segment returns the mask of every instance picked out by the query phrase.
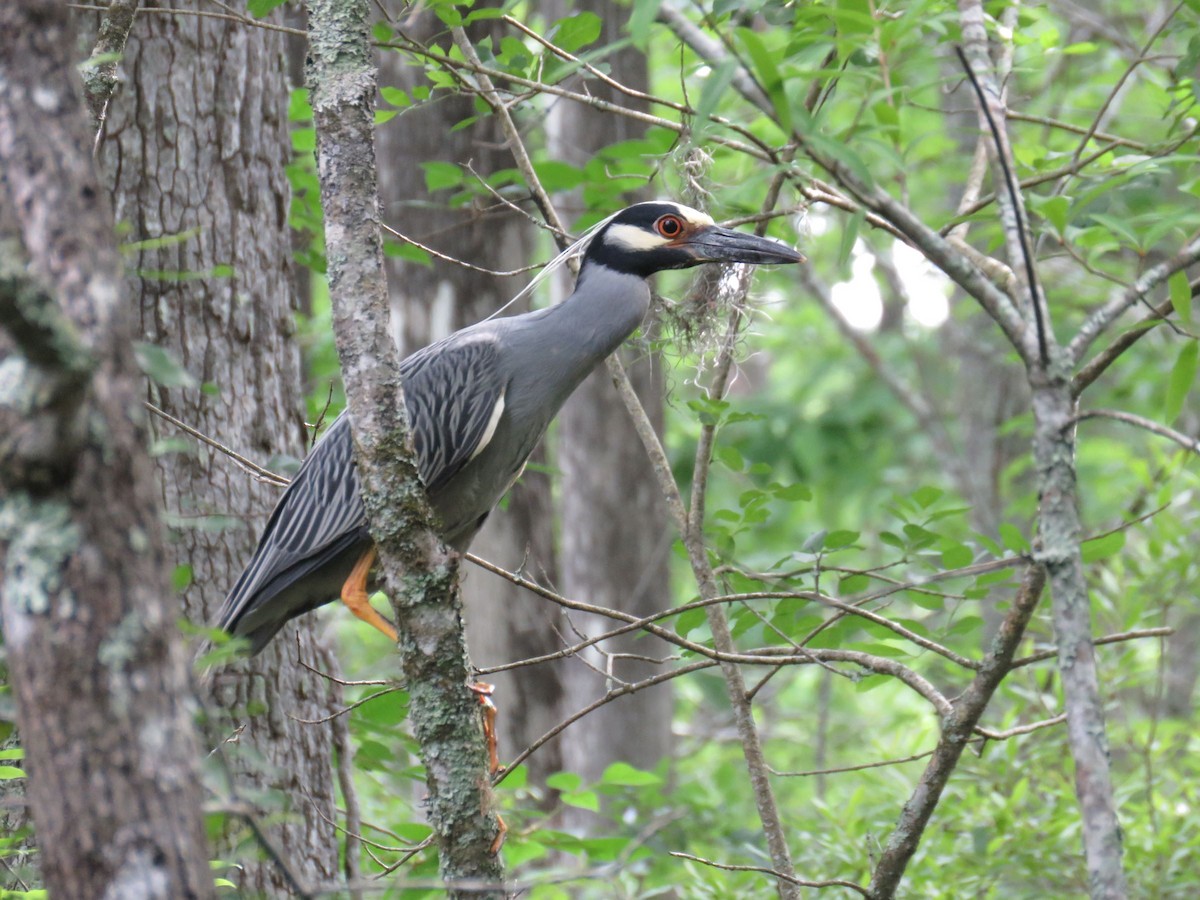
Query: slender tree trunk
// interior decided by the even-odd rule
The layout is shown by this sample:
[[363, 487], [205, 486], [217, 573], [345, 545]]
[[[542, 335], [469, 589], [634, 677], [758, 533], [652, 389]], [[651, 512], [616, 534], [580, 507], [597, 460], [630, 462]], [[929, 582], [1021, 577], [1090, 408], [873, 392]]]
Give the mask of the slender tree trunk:
[[[284, 169], [290, 155], [286, 113], [288, 84], [282, 35], [213, 18], [147, 15], [137, 19], [125, 55], [126, 88], [112, 103], [102, 157], [114, 190], [118, 220], [127, 225], [129, 240], [151, 242], [131, 258], [131, 288], [139, 308], [142, 339], [169, 350], [204, 387], [150, 387], [148, 398], [172, 415], [260, 463], [303, 457], [306, 448], [298, 348], [294, 340], [292, 267], [288, 212], [290, 195]], [[285, 805], [263, 809], [277, 820], [269, 835], [298, 876], [309, 883], [334, 879], [338, 863], [330, 726], [296, 722], [321, 718], [338, 705], [339, 689], [299, 664], [327, 672], [334, 668], [326, 647], [316, 637], [321, 620], [308, 615], [292, 622], [259, 657], [216, 673], [211, 696], [228, 714], [209, 722], [209, 743], [215, 745], [241, 728], [237, 741], [224, 744], [239, 786], [256, 797], [273, 790]], [[173, 527], [172, 557], [192, 572], [183, 600], [189, 620], [206, 624], [249, 557], [279, 491], [252, 478], [230, 460], [159, 421], [154, 431], [167, 451], [158, 456], [161, 496]], [[240, 886], [247, 893], [280, 895], [286, 884], [278, 867], [257, 857], [241, 861]]]
[[[564, 407], [559, 419], [558, 464], [562, 474], [561, 508], [560, 585], [567, 595], [642, 616], [669, 606], [668, 565], [671, 538], [662, 497], [641, 443], [607, 374], [601, 370], [586, 380]], [[616, 759], [651, 769], [671, 751], [672, 691], [664, 684], [607, 705], [580, 725], [564, 746], [565, 768], [594, 780]], [[612, 686], [602, 673], [609, 671], [623, 681], [636, 681], [662, 671], [660, 666], [635, 658], [613, 659], [605, 654], [622, 653], [637, 657], [663, 657], [671, 652], [661, 643], [645, 636], [631, 635], [602, 644], [588, 655], [594, 669], [578, 663], [569, 669], [566, 712], [572, 712], [596, 699]], [[581, 166], [607, 144], [640, 136], [641, 126], [621, 117], [606, 115], [588, 107], [569, 104], [557, 106], [552, 124], [551, 148], [555, 157]], [[664, 390], [659, 358], [645, 347], [631, 347], [625, 353], [630, 376], [657, 430], [662, 430]], [[624, 84], [647, 91], [648, 77], [644, 55], [630, 46], [606, 58]], [[603, 23], [599, 46], [620, 39], [629, 11], [607, 0], [589, 0], [569, 12], [586, 9], [600, 16]], [[592, 634], [609, 628], [609, 622], [572, 615], [573, 626]], [[588, 90], [603, 99], [616, 100], [604, 85], [591, 83]]]
[[139, 397], [142, 381], [130, 351], [134, 328], [125, 297], [111, 209], [90, 157], [91, 140], [72, 52], [75, 44], [65, 5], [49, 0], [0, 5], [0, 163], [34, 274], [42, 284], [29, 284], [10, 244], [0, 296], [0, 319], [22, 350], [4, 359], [0, 523], [4, 554], [2, 596], [5, 647], [16, 693], [45, 884], [55, 897], [193, 898], [214, 896], [201, 817], [196, 742], [185, 654], [175, 625], [178, 614], [168, 585], [167, 560]]
[[[468, 206], [450, 208], [448, 191], [429, 194], [420, 162], [433, 159], [471, 167], [483, 177], [512, 163], [496, 121], [492, 117], [456, 131], [455, 126], [475, 113], [471, 97], [457, 97], [411, 109], [376, 130], [381, 159], [380, 180], [385, 222], [440, 252], [494, 272], [520, 268], [532, 253], [528, 226], [518, 214], [482, 199]], [[533, 274], [504, 278], [434, 258], [428, 267], [390, 257], [388, 263], [393, 325], [405, 354], [496, 312]], [[485, 668], [555, 651], [562, 645], [552, 625], [554, 614], [542, 600], [498, 577], [465, 564], [463, 592], [468, 637], [474, 664]], [[545, 471], [527, 470], [502, 507], [493, 512], [471, 551], [512, 571], [523, 567], [533, 577], [555, 581], [550, 480]], [[488, 676], [497, 686], [495, 698], [501, 711], [496, 722], [502, 759], [512, 757], [558, 722], [563, 664], [546, 664]], [[385, 53], [381, 60], [381, 80], [408, 90], [421, 78], [421, 69], [408, 66], [398, 53]], [[563, 768], [557, 741], [531, 757], [528, 764], [534, 784]], [[428, 12], [405, 30], [425, 40], [432, 36], [425, 30], [443, 26]], [[540, 450], [533, 462], [545, 461]]]

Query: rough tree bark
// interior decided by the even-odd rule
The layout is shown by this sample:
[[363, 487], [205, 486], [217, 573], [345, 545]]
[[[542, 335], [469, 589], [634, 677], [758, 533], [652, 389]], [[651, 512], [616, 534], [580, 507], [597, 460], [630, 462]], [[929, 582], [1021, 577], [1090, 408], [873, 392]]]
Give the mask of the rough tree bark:
[[397, 619], [400, 656], [410, 696], [410, 723], [425, 765], [430, 823], [438, 840], [440, 870], [452, 896], [504, 896], [502, 862], [493, 842], [498, 838], [477, 697], [468, 688], [470, 673], [461, 620], [457, 557], [440, 544], [414, 459], [403, 398], [398, 354], [390, 338], [379, 214], [374, 141], [375, 72], [367, 44], [367, 2], [310, 0], [310, 47], [308, 77], [314, 120], [335, 337], [347, 395], [364, 504]]
[[[645, 453], [608, 373], [600, 370], [587, 379], [565, 405], [558, 419], [558, 465], [562, 473], [560, 552], [560, 585], [566, 595], [645, 617], [669, 606], [668, 566], [672, 536], [662, 496]], [[597, 779], [611, 762], [620, 760], [648, 769], [670, 754], [673, 695], [668, 683], [604, 706], [580, 725], [563, 749], [565, 767], [589, 780]], [[644, 125], [577, 104], [558, 104], [551, 120], [550, 144], [554, 157], [582, 166], [606, 145], [642, 136]], [[602, 696], [612, 684], [601, 673], [609, 669], [608, 653], [661, 658], [671, 651], [655, 638], [633, 634], [606, 642], [589, 652], [589, 660], [598, 670], [579, 664], [570, 667], [564, 716]], [[623, 352], [629, 375], [657, 431], [662, 431], [664, 386], [659, 356], [642, 346]], [[570, 14], [585, 8], [602, 18], [600, 46], [621, 40], [629, 10], [607, 0], [589, 0], [570, 7]], [[628, 45], [605, 60], [623, 84], [641, 91], [649, 89], [645, 55]], [[662, 667], [635, 658], [612, 660], [611, 673], [622, 681], [635, 682], [660, 672]], [[639, 105], [603, 84], [591, 82], [587, 91], [604, 100]], [[606, 630], [610, 623], [576, 614], [573, 624], [589, 633]]]
[[[471, 97], [459, 96], [413, 107], [377, 130], [381, 161], [380, 188], [387, 223], [439, 252], [495, 272], [520, 268], [531, 255], [530, 230], [521, 216], [496, 204], [450, 208], [448, 190], [430, 195], [420, 163], [431, 159], [468, 165], [483, 177], [512, 163], [498, 124], [491, 116], [464, 128], [454, 128], [475, 113]], [[495, 312], [532, 277], [532, 273], [507, 278], [465, 268], [435, 257], [427, 267], [389, 256], [388, 269], [394, 328], [403, 352], [408, 353]], [[462, 588], [469, 646], [476, 666], [492, 666], [553, 652], [561, 646], [545, 603], [511, 582], [467, 565]], [[472, 552], [510, 571], [523, 568], [533, 576], [555, 582], [552, 503], [547, 472], [527, 469], [501, 509], [495, 510], [472, 546]], [[510, 758], [558, 723], [564, 665], [557, 663], [513, 670], [487, 677], [496, 684], [497, 726], [501, 758]], [[385, 53], [381, 59], [382, 79], [405, 90], [424, 82], [421, 68], [409, 65], [399, 53]], [[533, 784], [564, 768], [558, 741], [543, 748], [527, 762]], [[444, 26], [428, 11], [406, 23], [405, 33], [424, 42]], [[493, 19], [469, 25], [474, 40], [496, 27]], [[533, 461], [545, 459], [540, 449]]]
[[48, 0], [0, 6], [0, 161], [33, 270], [49, 293], [41, 293], [13, 271], [5, 280], [0, 316], [24, 354], [3, 360], [4, 493], [0, 505], [4, 549], [3, 614], [6, 649], [16, 690], [45, 883], [55, 897], [184, 898], [214, 896], [200, 812], [196, 741], [185, 654], [178, 632], [139, 396], [142, 380], [130, 352], [134, 326], [125, 299], [110, 205], [93, 166], [81, 90], [71, 54], [75, 44], [65, 5]]
[[[112, 100], [100, 155], [114, 192], [117, 219], [128, 226], [128, 239], [144, 243], [131, 258], [130, 288], [139, 309], [142, 338], [171, 352], [207, 388], [152, 386], [148, 398], [172, 415], [256, 461], [303, 456], [306, 448], [299, 357], [294, 331], [288, 210], [290, 193], [284, 169], [290, 155], [283, 35], [217, 19], [144, 14], [138, 18], [125, 52], [126, 88]], [[330, 728], [297, 722], [323, 718], [337, 706], [340, 689], [299, 664], [329, 672], [333, 667], [327, 649], [316, 637], [321, 620], [304, 616], [291, 623], [259, 657], [217, 671], [212, 681], [213, 717], [207, 727], [211, 746], [243, 727], [236, 742], [224, 745], [238, 785], [253, 795], [284, 797], [288, 816], [273, 815], [272, 841], [307, 884], [334, 879], [338, 864]], [[254, 480], [227, 457], [181, 435], [172, 425], [156, 420], [155, 434], [175, 444], [157, 458], [162, 500], [173, 527], [172, 557], [191, 568], [191, 582], [184, 594], [185, 613], [191, 622], [206, 624], [248, 558], [280, 489]], [[277, 895], [286, 889], [284, 875], [270, 860], [243, 859], [239, 870], [224, 873], [248, 893]]]

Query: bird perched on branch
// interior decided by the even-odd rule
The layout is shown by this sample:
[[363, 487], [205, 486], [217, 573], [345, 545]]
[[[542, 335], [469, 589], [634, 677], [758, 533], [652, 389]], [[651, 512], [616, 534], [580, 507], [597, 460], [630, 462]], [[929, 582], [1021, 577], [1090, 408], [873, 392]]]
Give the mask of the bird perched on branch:
[[[708, 262], [783, 264], [802, 262], [803, 256], [780, 242], [719, 227], [707, 215], [673, 202], [644, 202], [628, 207], [605, 222], [587, 244], [573, 294], [557, 306], [506, 318], [492, 318], [453, 333], [406, 358], [401, 365], [403, 389], [418, 467], [446, 545], [464, 552], [487, 517], [513, 483], [559, 409], [576, 387], [640, 325], [648, 309], [651, 294], [645, 279], [658, 271], [685, 268]], [[340, 597], [354, 614], [396, 640], [396, 630], [367, 603], [367, 579], [376, 555], [360, 494], [348, 417], [342, 414], [315, 445], [274, 509], [254, 554], [219, 611], [217, 626], [248, 639], [252, 653], [258, 653], [288, 620]]]

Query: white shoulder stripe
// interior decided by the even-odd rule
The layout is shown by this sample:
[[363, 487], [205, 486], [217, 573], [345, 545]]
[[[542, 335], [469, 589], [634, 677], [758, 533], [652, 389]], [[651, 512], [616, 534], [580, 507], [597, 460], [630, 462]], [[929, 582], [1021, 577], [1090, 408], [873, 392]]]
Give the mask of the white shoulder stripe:
[[472, 460], [482, 452], [492, 440], [505, 407], [505, 393], [501, 392], [493, 409], [485, 429], [478, 444], [467, 459]]

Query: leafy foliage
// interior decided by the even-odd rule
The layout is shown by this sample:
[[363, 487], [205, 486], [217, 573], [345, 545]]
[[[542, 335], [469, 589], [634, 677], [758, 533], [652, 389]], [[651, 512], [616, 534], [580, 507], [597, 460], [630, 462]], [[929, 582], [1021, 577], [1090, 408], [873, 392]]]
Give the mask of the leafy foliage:
[[[673, 301], [662, 345], [672, 363], [666, 444], [674, 475], [687, 497], [703, 429], [716, 429], [704, 532], [737, 646], [766, 652], [847, 651], [905, 665], [953, 698], [973, 674], [954, 659], [979, 660], [1013, 602], [1021, 560], [1036, 549], [1037, 486], [1024, 370], [998, 327], [944, 276], [899, 269], [898, 235], [813, 158], [832, 158], [864, 186], [882, 188], [935, 230], [993, 257], [992, 275], [1011, 264], [989, 179], [973, 163], [978, 133], [975, 106], [951, 49], [963, 40], [960, 8], [940, 0], [886, 7], [864, 2], [705, 4], [690, 26], [724, 38], [724, 60], [703, 59], [659, 18], [660, 2], [634, 0], [626, 33], [651, 61], [654, 120], [640, 137], [609, 146], [580, 168], [546, 156], [539, 124], [549, 103], [613, 73], [592, 12], [545, 22], [518, 5], [507, 9], [562, 52], [513, 29], [476, 47], [489, 76], [514, 98], [537, 178], [547, 191], [579, 190], [589, 211], [575, 226], [585, 227], [648, 183], [665, 196], [708, 192], [717, 218], [756, 217], [764, 197], [782, 191], [764, 227], [785, 240], [799, 232], [812, 269], [799, 284], [790, 273], [760, 275], [740, 339], [734, 390], [721, 398], [705, 392], [729, 310], [711, 297]], [[1086, 21], [1069, 8], [986, 5], [993, 53], [1004, 74], [1009, 137], [1054, 332], [1064, 344], [1121, 291], [1192, 245], [1200, 225], [1195, 168], [1198, 23], [1192, 6], [1161, 8], [1170, 28], [1138, 4], [1111, 2]], [[1095, 635], [1155, 634], [1098, 648], [1131, 891], [1140, 897], [1194, 897], [1197, 824], [1194, 675], [1181, 686], [1167, 676], [1197, 651], [1196, 463], [1176, 446], [1119, 422], [1080, 422], [1077, 471]], [[653, 773], [617, 764], [593, 785], [566, 771], [537, 786], [518, 767], [498, 787], [510, 829], [506, 859], [532, 897], [660, 896], [684, 884], [689, 898], [768, 893], [772, 880], [760, 871], [722, 869], [670, 855], [673, 850], [720, 863], [771, 868], [723, 684], [713, 667], [678, 678], [677, 755]], [[758, 718], [797, 873], [864, 884], [941, 731], [927, 700], [896, 678], [850, 661], [748, 669]], [[1088, 893], [1068, 742], [1062, 725], [970, 744], [908, 868], [905, 892], [920, 897], [1076, 897]], [[403, 727], [407, 695], [374, 685], [350, 688], [350, 730], [369, 850], [357, 849], [371, 874], [399, 863], [411, 883], [437, 877], [419, 805], [421, 770]], [[1098, 348], [1135, 326], [1151, 305], [1172, 319], [1126, 349], [1083, 397], [1086, 407], [1115, 407], [1195, 435], [1197, 350], [1190, 283], [1182, 268], [1138, 299]], [[1063, 710], [1048, 602], [1042, 603], [1019, 650], [1030, 662], [1012, 670], [990, 703], [983, 724], [997, 732], [1052, 720]], [[375, 36], [425, 69], [426, 85], [381, 90], [399, 128], [406, 110], [461, 89], [469, 68], [444, 34], [424, 45], [383, 24]], [[323, 271], [310, 113], [300, 92], [293, 97], [292, 225], [313, 239], [299, 257], [317, 274]], [[517, 167], [483, 174], [432, 159], [422, 166], [428, 188], [451, 205], [526, 197], [532, 186]], [[321, 292], [301, 328], [315, 384], [309, 415], [320, 414], [337, 371]], [[693, 606], [660, 622], [682, 640], [712, 646], [705, 610]], [[587, 838], [558, 831], [555, 814], [565, 805], [594, 811], [604, 826]], [[437, 1], [429, 6], [447, 27], [499, 11]], [[389, 670], [385, 647], [358, 647], [352, 679]], [[677, 605], [697, 598], [691, 560], [676, 545]], [[748, 74], [766, 102], [754, 105], [737, 85]], [[666, 298], [689, 293], [681, 278], [661, 279]], [[423, 252], [394, 241], [388, 251], [427, 260]], [[848, 321], [876, 307], [876, 321], [863, 328]], [[693, 649], [679, 650], [679, 667], [703, 661]], [[436, 890], [396, 888], [395, 896], [435, 896]], [[564, 739], [586, 740], [586, 717]], [[944, 300], [945, 315], [931, 326], [929, 309]]]

